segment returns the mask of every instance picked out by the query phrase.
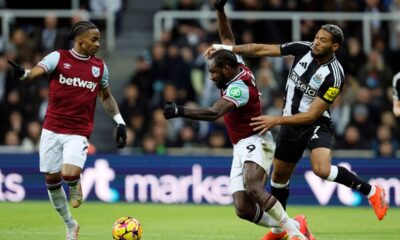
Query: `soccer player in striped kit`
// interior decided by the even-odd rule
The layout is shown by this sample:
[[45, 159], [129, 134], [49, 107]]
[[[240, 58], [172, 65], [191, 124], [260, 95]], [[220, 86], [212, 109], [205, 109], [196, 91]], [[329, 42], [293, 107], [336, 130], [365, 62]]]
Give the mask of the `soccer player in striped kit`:
[[400, 117], [400, 72], [398, 72], [398, 73], [394, 75], [392, 82], [393, 92], [392, 96], [393, 98], [393, 112], [396, 117]]
[[69, 196], [72, 207], [77, 208], [82, 202], [82, 191], [80, 177], [87, 157], [88, 141], [93, 129], [93, 123], [96, 101], [98, 96], [105, 110], [115, 121], [117, 126], [116, 133], [116, 140], [118, 149], [124, 147], [126, 143], [126, 127], [109, 86], [109, 74], [105, 62], [95, 56], [100, 46], [100, 32], [96, 25], [88, 21], [81, 21], [72, 26], [70, 38], [75, 42], [71, 50], [62, 50], [54, 51], [47, 55], [32, 69], [25, 69], [13, 62], [9, 61], [13, 69], [14, 76], [27, 83], [45, 75], [49, 77], [49, 101], [43, 125], [39, 151], [40, 159], [40, 171], [44, 173], [50, 202], [66, 224], [66, 240], [78, 240], [79, 225], [77, 221], [73, 219], [68, 207], [66, 195], [62, 187], [62, 180], [69, 186]]
[[[344, 40], [343, 32], [337, 25], [327, 24], [322, 26], [316, 34], [313, 42], [306, 42], [302, 41], [285, 43], [281, 45], [267, 44], [247, 44], [232, 46], [215, 44], [206, 51], [210, 52], [219, 49], [229, 49], [238, 54], [255, 57], [270, 56], [285, 56], [290, 55], [294, 56], [294, 61], [288, 76], [285, 92], [285, 103], [283, 109], [283, 116], [261, 116], [253, 118], [251, 125], [256, 132], [264, 133], [276, 125], [282, 125], [279, 134], [273, 163], [274, 167], [271, 180], [271, 192], [282, 204], [286, 209], [286, 202], [289, 196], [289, 181], [292, 174], [305, 149], [309, 149], [313, 172], [323, 179], [342, 184], [359, 192], [367, 197], [378, 219], [382, 220], [386, 214], [388, 207], [385, 197], [384, 189], [379, 186], [373, 186], [357, 176], [342, 166], [331, 165], [331, 160], [333, 144], [333, 136], [329, 108], [342, 89], [344, 82], [344, 72], [334, 53], [339, 49]], [[286, 233], [280, 228], [273, 228], [268, 234], [264, 236], [263, 240], [278, 240], [283, 239]]]

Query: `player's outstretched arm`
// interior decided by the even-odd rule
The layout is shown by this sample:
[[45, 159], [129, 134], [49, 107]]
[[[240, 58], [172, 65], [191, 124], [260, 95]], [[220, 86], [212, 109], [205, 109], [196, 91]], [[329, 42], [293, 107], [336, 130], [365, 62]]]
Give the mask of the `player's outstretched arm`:
[[309, 124], [315, 122], [322, 114], [325, 111], [329, 108], [329, 104], [323, 100], [317, 97], [312, 103], [308, 112], [299, 113], [289, 116], [268, 116], [266, 115], [253, 118], [250, 124], [253, 128], [253, 130], [261, 134], [265, 132], [273, 127], [277, 125], [296, 125]]
[[164, 106], [164, 115], [166, 119], [181, 117], [184, 117], [196, 120], [210, 121], [214, 121], [225, 114], [235, 109], [235, 105], [233, 103], [222, 98], [220, 98], [212, 107], [204, 108], [189, 108], [181, 106], [176, 105], [176, 103], [170, 102], [166, 102]]
[[209, 57], [215, 51], [220, 49], [224, 49], [232, 51], [237, 54], [244, 56], [253, 57], [277, 56], [282, 56], [280, 48], [280, 45], [270, 44], [263, 44], [249, 43], [251, 44], [233, 45], [235, 46], [224, 44], [214, 44], [205, 51], [204, 56]]
[[44, 69], [42, 67], [36, 66], [31, 69], [32, 70], [26, 69], [25, 69], [21, 66], [10, 60], [7, 60], [12, 69], [12, 73], [13, 77], [19, 79], [23, 81], [31, 81], [36, 79], [42, 76], [46, 73]]
[[109, 87], [100, 90], [99, 97], [102, 104], [104, 108], [106, 113], [112, 117], [117, 124], [116, 134], [115, 139], [117, 144], [117, 148], [122, 148], [126, 145], [127, 133], [126, 129], [126, 125], [119, 111], [118, 105], [117, 104], [114, 98], [111, 93], [111, 91]]
[[221, 40], [222, 44], [229, 45], [235, 45], [235, 41], [233, 33], [231, 27], [230, 23], [225, 13], [224, 8], [225, 3], [226, 4], [227, 0], [211, 0], [211, 1], [216, 9], [218, 28], [219, 35]]
[[261, 44], [252, 43], [248, 44], [245, 44], [233, 46], [233, 47], [232, 51], [240, 55], [252, 57], [256, 57], [275, 56], [281, 56], [281, 54], [280, 45], [272, 44]]

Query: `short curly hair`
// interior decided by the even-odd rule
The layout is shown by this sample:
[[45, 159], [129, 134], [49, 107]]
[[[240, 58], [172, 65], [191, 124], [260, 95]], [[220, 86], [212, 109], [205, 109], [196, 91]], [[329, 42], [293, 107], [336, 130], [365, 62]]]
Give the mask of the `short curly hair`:
[[231, 51], [223, 49], [222, 49], [215, 51], [209, 58], [209, 60], [214, 59], [216, 66], [222, 67], [223, 65], [227, 65], [233, 68], [237, 68], [239, 65], [235, 54]]
[[332, 24], [325, 24], [320, 28], [326, 31], [327, 31], [332, 34], [333, 38], [333, 42], [336, 43], [340, 43], [338, 44], [342, 45], [344, 41], [344, 35], [342, 30], [339, 26]]

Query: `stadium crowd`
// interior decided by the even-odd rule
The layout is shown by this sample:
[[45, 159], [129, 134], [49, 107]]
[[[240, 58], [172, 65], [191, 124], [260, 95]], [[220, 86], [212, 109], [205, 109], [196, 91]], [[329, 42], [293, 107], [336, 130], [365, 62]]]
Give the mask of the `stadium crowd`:
[[[200, 122], [181, 119], [165, 120], [163, 114], [163, 105], [165, 101], [172, 101], [182, 105], [193, 105], [208, 106], [219, 97], [219, 92], [209, 80], [203, 53], [208, 46], [219, 41], [216, 22], [212, 20], [179, 20], [170, 28], [161, 33], [160, 41], [154, 43], [135, 60], [136, 68], [133, 74], [129, 76], [122, 97], [119, 102], [120, 111], [128, 126], [128, 146], [138, 148], [147, 153], [165, 154], [168, 147], [181, 147], [187, 149], [195, 147], [231, 148], [222, 119], [212, 123]], [[400, 70], [400, 21], [372, 21], [372, 50], [367, 53], [362, 51], [362, 22], [350, 21], [334, 22], [344, 30], [345, 42], [337, 57], [344, 68], [346, 75], [346, 81], [344, 89], [331, 108], [337, 149], [374, 150], [376, 156], [391, 157], [395, 155], [400, 138], [397, 120], [392, 113], [392, 76]], [[37, 149], [40, 132], [40, 126], [45, 114], [48, 90], [46, 78], [34, 84], [22, 84], [11, 78], [6, 59], [14, 59], [28, 69], [47, 53], [55, 49], [70, 47], [63, 27], [58, 24], [57, 17], [49, 15], [44, 18], [40, 28], [35, 27], [24, 22], [15, 24], [12, 33], [10, 46], [0, 46], [0, 137], [0, 145], [21, 145], [33, 151]], [[357, 12], [369, 12], [377, 14], [381, 12], [400, 12], [400, 0], [360, 0], [334, 1], [300, 0], [296, 1], [272, 0], [265, 1], [251, 0], [231, 0], [228, 7], [238, 11], [301, 11], [324, 12], [328, 11]], [[262, 96], [264, 114], [276, 115], [281, 114], [285, 84], [292, 58], [250, 58], [246, 60], [253, 70]], [[247, 43], [283, 43], [291, 40], [291, 21], [271, 21], [233, 20], [232, 27], [238, 44]], [[193, 10], [212, 9], [208, 0], [165, 0], [164, 10]], [[313, 41], [313, 35], [322, 22], [308, 20], [301, 23], [301, 32], [302, 40]], [[66, 30], [76, 19], [72, 18], [70, 23], [64, 23]]]

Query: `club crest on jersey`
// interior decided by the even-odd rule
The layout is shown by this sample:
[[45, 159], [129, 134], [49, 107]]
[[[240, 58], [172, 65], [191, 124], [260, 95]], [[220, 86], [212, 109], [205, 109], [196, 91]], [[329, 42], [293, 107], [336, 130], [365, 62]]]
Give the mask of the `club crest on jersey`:
[[65, 69], [71, 69], [71, 64], [69, 63], [64, 63], [63, 65]]
[[92, 66], [92, 72], [93, 76], [97, 78], [98, 76], [99, 78], [100, 72], [100, 68], [95, 66]]
[[323, 78], [322, 74], [317, 74], [313, 76], [313, 80], [317, 83], [320, 83], [321, 82]]

